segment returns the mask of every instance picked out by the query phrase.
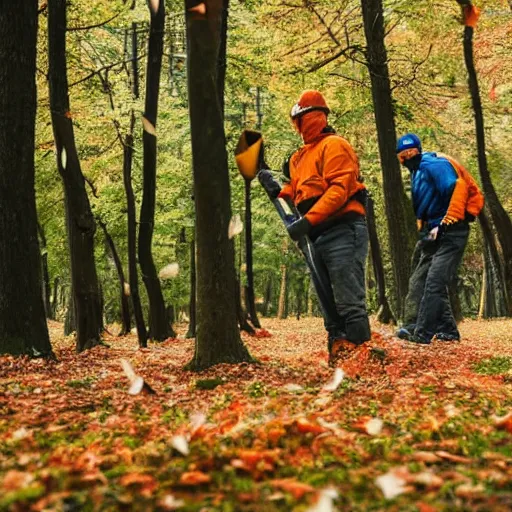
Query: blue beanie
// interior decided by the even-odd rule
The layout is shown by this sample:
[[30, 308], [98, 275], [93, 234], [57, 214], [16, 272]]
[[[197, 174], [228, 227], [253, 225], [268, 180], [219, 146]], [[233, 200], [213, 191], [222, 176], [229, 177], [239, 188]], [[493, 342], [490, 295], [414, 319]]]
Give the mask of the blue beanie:
[[397, 143], [396, 152], [399, 153], [404, 150], [416, 148], [421, 153], [422, 151], [421, 142], [418, 136], [412, 133], [409, 133], [401, 137], [400, 137]]

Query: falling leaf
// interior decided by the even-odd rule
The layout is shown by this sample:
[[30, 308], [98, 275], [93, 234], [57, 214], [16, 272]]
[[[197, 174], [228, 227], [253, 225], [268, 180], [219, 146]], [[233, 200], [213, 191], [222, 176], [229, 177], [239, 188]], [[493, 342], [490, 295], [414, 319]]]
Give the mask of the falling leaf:
[[185, 506], [184, 500], [176, 499], [173, 495], [169, 494], [163, 497], [158, 503], [159, 508], [169, 511], [176, 510]]
[[193, 486], [209, 483], [211, 480], [210, 476], [200, 471], [192, 471], [190, 472], [186, 472], [182, 474], [180, 478], [180, 482], [182, 485]]
[[186, 438], [182, 435], [176, 435], [171, 438], [171, 446], [183, 455], [187, 456], [190, 452], [188, 442]]
[[380, 476], [375, 479], [375, 483], [381, 490], [383, 494], [386, 499], [393, 499], [398, 496], [411, 490], [406, 484], [406, 480], [400, 475], [401, 471], [396, 469], [394, 469], [385, 474]]
[[[147, 133], [156, 137], [156, 131], [155, 127], [147, 118], [143, 116], [142, 118], [143, 128]], [[153, 0], [156, 1], [158, 4], [158, 0]]]
[[124, 281], [123, 287], [123, 291], [125, 296], [130, 296], [131, 292], [129, 283], [125, 282]]
[[160, 0], [149, 0], [151, 11], [155, 14], [157, 13], [159, 8]]
[[235, 214], [231, 219], [229, 224], [228, 231], [228, 238], [231, 239], [239, 234], [243, 231], [243, 223], [239, 214]]
[[178, 276], [179, 272], [179, 264], [177, 263], [172, 263], [167, 265], [160, 270], [159, 275], [160, 279], [165, 279], [174, 278]]
[[377, 418], [371, 418], [366, 424], [366, 431], [369, 435], [376, 436], [380, 434], [382, 430], [383, 426], [383, 422], [381, 419]]
[[63, 169], [65, 170], [67, 165], [67, 153], [65, 147], [62, 147], [61, 154], [61, 164]]
[[331, 381], [322, 388], [322, 390], [326, 391], [331, 392], [335, 391], [341, 383], [344, 378], [345, 374], [343, 370], [340, 368], [336, 368], [333, 376]]
[[318, 495], [318, 499], [314, 505], [306, 510], [306, 512], [335, 512], [334, 504], [334, 500], [338, 498], [339, 495], [337, 490], [333, 488], [327, 488], [320, 491]]

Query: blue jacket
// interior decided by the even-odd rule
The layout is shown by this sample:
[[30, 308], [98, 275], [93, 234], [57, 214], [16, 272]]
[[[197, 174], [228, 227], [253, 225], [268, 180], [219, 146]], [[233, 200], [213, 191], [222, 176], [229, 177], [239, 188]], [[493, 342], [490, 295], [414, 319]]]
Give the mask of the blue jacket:
[[447, 211], [457, 178], [456, 172], [450, 163], [446, 158], [437, 156], [436, 153], [423, 153], [419, 168], [411, 173], [411, 186], [413, 205], [417, 219], [427, 222], [429, 229], [438, 226], [445, 215]]

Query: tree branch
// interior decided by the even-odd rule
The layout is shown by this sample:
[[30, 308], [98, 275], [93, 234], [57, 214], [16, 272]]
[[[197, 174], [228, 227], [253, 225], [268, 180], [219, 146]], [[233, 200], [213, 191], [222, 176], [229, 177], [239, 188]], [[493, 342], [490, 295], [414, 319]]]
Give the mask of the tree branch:
[[84, 31], [92, 29], [101, 27], [112, 21], [118, 17], [121, 13], [117, 13], [112, 17], [100, 23], [82, 27], [67, 27], [66, 31], [70, 32], [77, 31]]

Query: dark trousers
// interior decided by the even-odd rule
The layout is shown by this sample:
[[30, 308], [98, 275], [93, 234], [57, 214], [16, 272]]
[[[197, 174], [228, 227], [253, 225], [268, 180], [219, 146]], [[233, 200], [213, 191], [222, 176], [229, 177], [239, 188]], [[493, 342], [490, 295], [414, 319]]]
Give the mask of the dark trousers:
[[[336, 339], [343, 338], [359, 345], [370, 339], [371, 335], [368, 317], [366, 309], [365, 267], [368, 250], [368, 234], [365, 218], [338, 224], [328, 230], [317, 238], [314, 243], [315, 253], [315, 263], [318, 271], [323, 274], [324, 282], [330, 282], [330, 299], [336, 308], [336, 314], [323, 310], [324, 324], [329, 336], [330, 343]], [[313, 282], [317, 290], [319, 285], [313, 274]]]
[[458, 267], [462, 258], [469, 234], [469, 227], [467, 223], [459, 223], [447, 228], [440, 238], [434, 241], [430, 241], [423, 239], [418, 242], [415, 249], [415, 254], [420, 258], [412, 258], [417, 262], [409, 281], [409, 288], [405, 303], [404, 318], [404, 327], [418, 336], [430, 340], [436, 333], [441, 333], [458, 338], [459, 332], [450, 306], [448, 286], [455, 279]]

